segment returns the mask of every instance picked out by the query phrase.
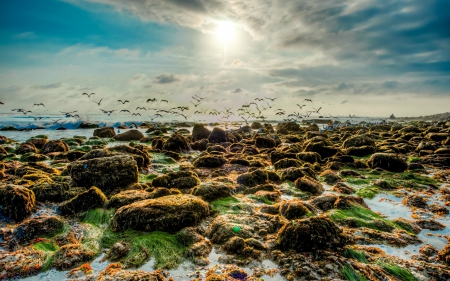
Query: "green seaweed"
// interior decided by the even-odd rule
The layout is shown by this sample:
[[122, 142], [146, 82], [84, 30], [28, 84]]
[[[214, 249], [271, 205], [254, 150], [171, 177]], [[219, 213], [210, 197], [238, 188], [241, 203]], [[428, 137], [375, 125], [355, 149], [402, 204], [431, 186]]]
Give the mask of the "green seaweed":
[[250, 197], [250, 198], [255, 200], [258, 201], [262, 202], [268, 205], [272, 205], [275, 203], [263, 196], [259, 196], [253, 195], [251, 196]]
[[152, 182], [153, 180], [154, 179], [158, 177], [158, 175], [156, 174], [144, 175], [146, 174], [139, 174], [139, 182], [145, 183], [148, 182]]
[[421, 157], [417, 156], [413, 156], [411, 157], [407, 160], [411, 163], [415, 162], [419, 162], [421, 159]]
[[345, 257], [354, 259], [360, 261], [358, 262], [367, 263], [366, 255], [362, 252], [355, 250], [351, 248], [347, 248], [346, 250], [345, 248], [344, 255]]
[[372, 199], [373, 198], [379, 193], [379, 189], [373, 186], [368, 186], [370, 187], [366, 187], [359, 189], [356, 193], [356, 195], [360, 196], [360, 197]]
[[222, 214], [227, 213], [237, 214], [241, 212], [243, 208], [244, 204], [240, 203], [241, 202], [237, 199], [233, 197], [226, 197], [211, 202], [210, 204], [213, 211], [217, 212]]
[[348, 183], [356, 185], [365, 185], [370, 184], [370, 179], [357, 178], [353, 177], [349, 177], [346, 179]]
[[120, 241], [130, 245], [130, 250], [127, 255], [123, 258], [123, 262], [126, 267], [139, 267], [151, 258], [151, 256], [155, 258], [155, 269], [169, 269], [178, 266], [184, 259], [187, 248], [178, 238], [176, 234], [171, 234], [164, 232], [157, 231], [148, 233], [132, 230], [127, 230], [123, 232], [113, 232], [107, 228], [101, 240], [101, 245], [104, 247], [111, 247], [115, 243]]
[[95, 208], [97, 209], [92, 209], [81, 214], [81, 221], [87, 223], [91, 224], [98, 227], [105, 227], [109, 226], [111, 218], [115, 211], [115, 209], [105, 210], [107, 209], [99, 208]]
[[367, 279], [362, 275], [358, 272], [353, 269], [353, 267], [347, 264], [344, 267], [341, 271], [342, 274], [346, 280], [353, 281], [367, 281]]
[[377, 261], [378, 265], [391, 275], [405, 281], [418, 281], [410, 271], [395, 264], [387, 263], [381, 261]]
[[54, 252], [58, 250], [58, 246], [52, 242], [42, 242], [44, 241], [34, 244], [33, 247], [34, 249], [46, 252]]

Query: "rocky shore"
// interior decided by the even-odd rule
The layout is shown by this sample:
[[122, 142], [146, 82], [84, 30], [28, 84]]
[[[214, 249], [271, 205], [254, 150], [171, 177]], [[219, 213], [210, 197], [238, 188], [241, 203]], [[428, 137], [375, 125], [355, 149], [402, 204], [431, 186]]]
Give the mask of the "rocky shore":
[[[211, 130], [196, 123], [191, 132], [181, 127], [151, 126], [145, 134], [137, 130], [126, 130], [118, 135], [113, 127], [97, 128], [91, 138], [79, 136], [54, 141], [41, 134], [22, 143], [0, 136], [0, 280], [21, 278], [41, 274], [56, 269], [72, 280], [376, 280], [450, 280], [450, 218], [450, 121], [402, 123], [340, 127], [322, 132], [317, 125], [302, 127], [297, 123], [259, 124], [226, 130], [218, 126]], [[181, 264], [187, 265], [184, 276], [174, 276], [170, 273]], [[93, 260], [105, 265], [100, 271], [92, 267]], [[142, 269], [150, 262], [155, 266], [151, 271]], [[409, 254], [397, 249], [414, 249]], [[274, 266], [266, 267], [263, 262], [268, 260]], [[217, 262], [212, 262], [212, 255], [218, 255]]]

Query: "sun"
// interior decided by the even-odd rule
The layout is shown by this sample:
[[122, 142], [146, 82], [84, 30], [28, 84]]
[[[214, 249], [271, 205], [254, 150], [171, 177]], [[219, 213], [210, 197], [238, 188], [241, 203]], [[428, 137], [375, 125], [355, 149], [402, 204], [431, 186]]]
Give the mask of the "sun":
[[229, 22], [220, 22], [215, 32], [216, 35], [222, 43], [226, 44], [230, 43], [235, 35], [235, 28], [233, 24]]

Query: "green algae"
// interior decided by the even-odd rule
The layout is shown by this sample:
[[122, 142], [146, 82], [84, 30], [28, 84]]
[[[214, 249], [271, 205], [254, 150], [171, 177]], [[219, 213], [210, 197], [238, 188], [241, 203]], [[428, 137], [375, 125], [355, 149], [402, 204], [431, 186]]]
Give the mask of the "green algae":
[[44, 241], [34, 244], [33, 247], [34, 249], [46, 252], [54, 252], [58, 250], [58, 246], [52, 242], [42, 242]]
[[210, 205], [213, 211], [214, 211], [221, 214], [240, 214], [245, 206], [246, 205], [242, 203], [241, 204], [239, 200], [233, 197], [226, 197], [211, 202]]
[[347, 264], [342, 268], [341, 272], [345, 279], [351, 281], [367, 281], [367, 279], [353, 268], [353, 267]]
[[144, 175], [146, 174], [139, 174], [139, 182], [144, 183], [151, 182], [156, 178], [159, 176], [156, 174]]
[[359, 189], [356, 193], [356, 195], [360, 196], [360, 197], [372, 199], [379, 193], [379, 189], [378, 188], [373, 186], [368, 186], [370, 187], [366, 187]]
[[253, 195], [249, 197], [251, 198], [251, 199], [262, 202], [268, 205], [272, 205], [275, 203], [263, 196], [259, 196]]
[[122, 261], [125, 267], [138, 267], [142, 265], [152, 257], [155, 257], [155, 269], [168, 269], [176, 267], [184, 260], [187, 248], [185, 244], [180, 241], [176, 234], [171, 234], [164, 232], [157, 231], [148, 233], [132, 230], [127, 230], [123, 232], [113, 232], [107, 228], [101, 240], [101, 245], [104, 247], [111, 247], [117, 242], [122, 242], [130, 245], [130, 249], [127, 255], [123, 259]]
[[367, 263], [366, 255], [362, 252], [355, 250], [351, 248], [346, 248], [343, 255], [348, 258], [351, 258], [363, 263]]
[[419, 162], [421, 159], [421, 157], [417, 156], [413, 156], [411, 157], [407, 160], [411, 163], [415, 162]]
[[391, 263], [386, 263], [378, 260], [377, 264], [387, 272], [391, 275], [405, 281], [418, 281], [410, 271], [395, 264]]
[[95, 209], [89, 210], [81, 214], [80, 217], [82, 222], [91, 224], [98, 227], [108, 227], [110, 224], [111, 218], [115, 211], [115, 209], [106, 210], [106, 209], [101, 208], [97, 208]]

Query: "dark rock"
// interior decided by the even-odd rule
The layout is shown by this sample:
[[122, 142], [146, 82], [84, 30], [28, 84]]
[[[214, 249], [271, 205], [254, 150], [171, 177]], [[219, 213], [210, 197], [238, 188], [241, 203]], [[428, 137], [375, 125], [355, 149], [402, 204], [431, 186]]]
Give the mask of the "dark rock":
[[409, 195], [402, 200], [402, 203], [407, 206], [410, 206], [420, 208], [425, 208], [427, 207], [427, 203], [425, 199], [421, 196], [414, 194], [410, 194], [412, 195]]
[[191, 144], [191, 147], [193, 150], [204, 151], [207, 149], [207, 146], [209, 143], [207, 139], [201, 139], [203, 140], [199, 140]]
[[398, 156], [394, 154], [384, 153], [375, 153], [369, 158], [368, 163], [369, 167], [373, 169], [376, 168], [380, 168], [393, 172], [404, 172], [407, 168], [407, 163], [403, 159]]
[[14, 237], [21, 243], [30, 241], [38, 237], [51, 236], [62, 229], [65, 223], [59, 217], [51, 216], [40, 216], [38, 217], [31, 218], [21, 223], [14, 231]]
[[189, 141], [182, 135], [177, 133], [173, 133], [169, 139], [168, 138], [161, 149], [176, 152], [186, 152], [190, 150]]
[[206, 182], [201, 184], [192, 190], [191, 194], [201, 198], [202, 199], [209, 202], [222, 198], [232, 196], [235, 192], [235, 188], [233, 185], [220, 182]]
[[16, 221], [20, 221], [22, 220], [31, 214], [35, 206], [35, 197], [34, 192], [24, 187], [17, 185], [8, 184], [0, 187], [0, 199], [1, 213], [6, 216]]
[[194, 167], [201, 168], [199, 167], [206, 168], [216, 168], [221, 166], [228, 162], [227, 161], [223, 156], [209, 154], [209, 155], [200, 156], [200, 157], [196, 159], [193, 163]]
[[31, 189], [35, 194], [37, 202], [55, 202], [59, 203], [70, 199], [83, 192], [87, 190], [83, 187], [71, 187], [68, 183], [62, 182], [56, 182], [52, 183], [45, 183], [34, 185]]
[[57, 269], [62, 270], [67, 270], [92, 260], [97, 254], [97, 252], [91, 249], [84, 244], [67, 244], [60, 247], [56, 253], [54, 262]]
[[257, 185], [266, 183], [268, 179], [268, 175], [266, 171], [259, 169], [252, 172], [245, 173], [241, 175], [237, 178], [237, 183], [245, 186], [252, 187]]
[[261, 148], [271, 148], [276, 147], [276, 143], [274, 139], [268, 137], [258, 136], [255, 143], [256, 147]]
[[370, 146], [372, 147], [375, 146], [375, 141], [367, 135], [363, 134], [364, 135], [357, 135], [349, 138], [343, 142], [342, 147], [345, 148], [355, 147]]
[[293, 153], [289, 153], [278, 151], [277, 150], [272, 152], [271, 151], [270, 156], [272, 164], [274, 164], [279, 161], [285, 159], [297, 159], [297, 154]]
[[324, 170], [319, 176], [325, 179], [323, 180], [328, 184], [333, 184], [337, 182], [342, 179], [333, 171], [331, 170]]
[[286, 201], [280, 204], [279, 211], [281, 215], [290, 220], [302, 218], [303, 217], [310, 212], [306, 206], [299, 200], [289, 200], [291, 201]]
[[364, 199], [360, 197], [354, 196], [338, 196], [338, 197], [335, 203], [334, 204], [334, 208], [342, 210], [345, 210], [351, 208], [351, 206], [355, 205], [359, 205], [367, 209], [369, 209], [369, 208], [364, 201]]
[[112, 229], [115, 231], [123, 231], [127, 229], [132, 229], [146, 231], [164, 231], [172, 233], [179, 231], [183, 228], [197, 224], [205, 217], [209, 215], [209, 205], [199, 198], [191, 195], [171, 195], [153, 199], [149, 199], [136, 202], [122, 207], [117, 210], [112, 220]]
[[123, 133], [115, 135], [113, 138], [116, 140], [121, 141], [138, 141], [143, 138], [145, 137], [143, 133], [138, 130], [136, 130], [132, 129], [134, 130], [129, 130]]
[[201, 183], [199, 178], [197, 174], [191, 171], [180, 171], [176, 172], [171, 172], [167, 174], [160, 176], [156, 178], [151, 182], [154, 187], [163, 187], [183, 189], [189, 189], [195, 187]]
[[251, 129], [259, 129], [263, 127], [261, 123], [257, 122], [253, 122], [251, 125]]
[[427, 220], [421, 219], [416, 221], [417, 225], [423, 229], [427, 229], [436, 231], [437, 230], [441, 230], [445, 228], [446, 226], [443, 224], [435, 220], [431, 219]]
[[208, 138], [209, 143], [222, 143], [227, 141], [226, 133], [223, 129], [216, 127], [214, 127], [212, 132], [211, 133]]
[[106, 138], [112, 138], [117, 135], [116, 134], [115, 131], [113, 127], [102, 127], [104, 128], [95, 129], [93, 133], [94, 138], [95, 137]]
[[303, 161], [313, 164], [321, 161], [321, 156], [316, 152], [301, 152], [297, 154], [297, 158]]
[[295, 168], [297, 167], [292, 167], [281, 170], [280, 171], [280, 177], [282, 181], [287, 181], [285, 180], [294, 181], [299, 178], [305, 176], [309, 176], [313, 178], [315, 178], [315, 173], [309, 168], [305, 166], [306, 167]]
[[15, 154], [35, 153], [37, 153], [37, 148], [33, 145], [35, 144], [29, 143], [23, 143], [15, 150]]
[[138, 182], [138, 167], [136, 161], [131, 156], [125, 155], [119, 155], [110, 157], [97, 158], [70, 163], [67, 167], [68, 172], [71, 176], [74, 182], [79, 186], [87, 187], [96, 186], [105, 191], [110, 191], [117, 187], [124, 187], [130, 184]]
[[90, 209], [101, 208], [105, 206], [107, 202], [107, 198], [106, 197], [101, 190], [94, 186], [88, 190], [80, 194], [69, 200], [64, 202], [59, 206], [59, 210], [60, 210], [62, 214], [72, 215], [81, 213], [90, 210]]
[[209, 139], [208, 138], [211, 133], [210, 131], [201, 124], [195, 124], [192, 131], [192, 141], [194, 142], [205, 139]]
[[298, 178], [294, 183], [296, 188], [302, 191], [310, 192], [314, 195], [320, 195], [324, 190], [323, 186], [317, 181], [311, 177], [305, 176], [306, 177]]
[[70, 148], [64, 141], [58, 140], [51, 140], [44, 145], [41, 151], [42, 154], [46, 154], [54, 152], [66, 152], [70, 150]]
[[356, 191], [355, 190], [353, 187], [349, 186], [346, 184], [342, 182], [337, 182], [332, 188], [333, 190], [339, 192], [337, 193], [348, 194], [352, 194]]
[[325, 212], [326, 211], [327, 211], [334, 208], [334, 205], [338, 198], [336, 195], [332, 194], [326, 194], [316, 197], [310, 201], [313, 206]]
[[361, 156], [360, 157], [372, 154], [376, 151], [376, 148], [373, 146], [362, 146], [360, 147], [350, 147], [344, 150], [347, 155], [357, 156]]
[[450, 242], [448, 243], [447, 243], [445, 247], [438, 253], [437, 258], [438, 260], [443, 262], [449, 265], [450, 265]]
[[347, 238], [342, 234], [342, 230], [334, 223], [327, 218], [321, 217], [314, 217], [312, 218], [295, 220], [283, 226], [278, 233], [277, 238], [277, 242], [282, 250], [294, 250], [298, 252], [307, 252], [322, 249], [334, 249], [342, 246], [347, 243]]
[[326, 139], [319, 137], [315, 137], [305, 142], [303, 152], [317, 152], [321, 157], [322, 158], [330, 157], [334, 155], [338, 152], [338, 149], [333, 146], [331, 142]]
[[286, 158], [287, 159], [282, 159], [273, 164], [275, 169], [277, 170], [284, 169], [292, 167], [296, 167], [297, 168], [302, 167], [303, 163], [299, 160]]

